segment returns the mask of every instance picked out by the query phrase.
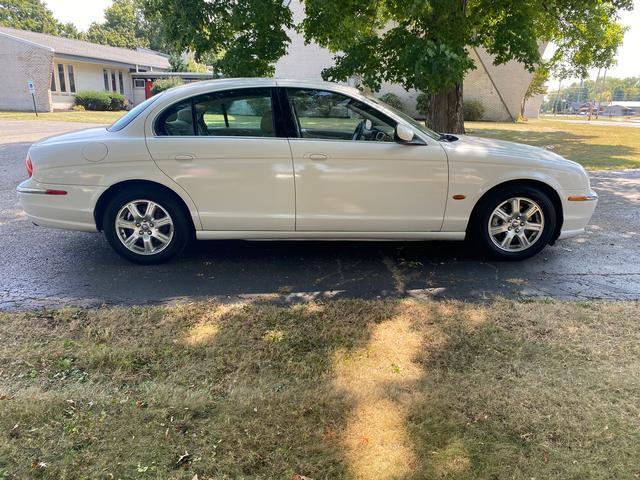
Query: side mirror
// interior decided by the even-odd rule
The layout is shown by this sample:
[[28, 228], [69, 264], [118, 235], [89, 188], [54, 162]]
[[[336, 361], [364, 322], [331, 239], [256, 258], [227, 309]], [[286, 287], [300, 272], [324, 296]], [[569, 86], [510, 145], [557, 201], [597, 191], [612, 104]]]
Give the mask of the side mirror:
[[403, 143], [412, 143], [414, 136], [414, 130], [407, 126], [402, 124], [398, 124], [395, 131], [396, 141]]

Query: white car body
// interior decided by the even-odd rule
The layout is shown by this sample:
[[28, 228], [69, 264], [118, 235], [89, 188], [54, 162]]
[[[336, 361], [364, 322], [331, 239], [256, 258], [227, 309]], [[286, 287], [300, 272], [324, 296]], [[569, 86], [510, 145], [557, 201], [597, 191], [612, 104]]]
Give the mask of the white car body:
[[[515, 181], [533, 182], [548, 190], [560, 208], [558, 229], [553, 240], [583, 233], [595, 208], [597, 196], [591, 190], [588, 176], [582, 166], [545, 149], [508, 142], [463, 136], [452, 142], [434, 140], [395, 112], [350, 88], [334, 84], [274, 79], [227, 79], [194, 83], [166, 91], [119, 132], [96, 128], [45, 139], [33, 145], [28, 152], [34, 168], [33, 176], [19, 185], [17, 194], [27, 215], [36, 225], [93, 232], [102, 229], [96, 212], [104, 195], [122, 182], [139, 181], [162, 185], [179, 196], [190, 213], [197, 239], [418, 239], [464, 240], [472, 211], [482, 196], [497, 186]], [[209, 92], [256, 87], [280, 88], [291, 87], [336, 92], [357, 99], [412, 130], [423, 145], [410, 145], [394, 142], [339, 141], [285, 137], [156, 136], [153, 122], [163, 110], [182, 99]], [[64, 195], [42, 194], [58, 190], [65, 191]], [[574, 196], [588, 201], [569, 201]]]

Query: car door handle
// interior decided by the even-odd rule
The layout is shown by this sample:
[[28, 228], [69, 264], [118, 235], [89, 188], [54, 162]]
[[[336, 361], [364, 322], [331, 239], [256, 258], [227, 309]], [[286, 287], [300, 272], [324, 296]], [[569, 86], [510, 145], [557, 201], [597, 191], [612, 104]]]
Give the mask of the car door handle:
[[175, 160], [180, 161], [189, 161], [194, 159], [195, 157], [194, 155], [188, 154], [179, 154], [175, 156]]
[[326, 160], [329, 158], [327, 154], [319, 153], [312, 153], [314, 154], [309, 154], [309, 159], [318, 161], [319, 160]]

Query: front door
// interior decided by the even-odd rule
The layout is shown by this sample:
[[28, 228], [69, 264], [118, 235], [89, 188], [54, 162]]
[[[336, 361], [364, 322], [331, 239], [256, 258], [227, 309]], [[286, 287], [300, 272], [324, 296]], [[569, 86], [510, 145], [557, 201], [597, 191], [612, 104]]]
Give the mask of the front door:
[[231, 231], [292, 231], [295, 227], [295, 193], [291, 152], [286, 138], [275, 136], [272, 88], [253, 88], [214, 92], [178, 102], [165, 110], [158, 117], [154, 126], [155, 136], [147, 138], [148, 149], [159, 168], [185, 189], [196, 204], [204, 230]]
[[298, 138], [290, 138], [296, 177], [296, 230], [303, 231], [402, 232], [426, 232], [439, 231], [442, 225], [448, 188], [448, 170], [446, 154], [437, 141], [402, 144], [394, 140], [396, 121], [369, 105], [356, 99], [334, 92], [309, 89], [289, 88], [287, 92], [289, 103], [297, 122]]

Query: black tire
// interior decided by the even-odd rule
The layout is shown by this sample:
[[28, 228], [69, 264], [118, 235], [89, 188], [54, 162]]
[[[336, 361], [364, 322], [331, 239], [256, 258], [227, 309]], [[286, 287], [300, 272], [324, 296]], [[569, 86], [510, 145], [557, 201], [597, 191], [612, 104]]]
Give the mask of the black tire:
[[[116, 193], [109, 202], [105, 210], [102, 223], [105, 236], [115, 251], [124, 258], [135, 263], [146, 265], [163, 263], [180, 254], [184, 249], [192, 235], [192, 227], [186, 216], [185, 210], [178, 199], [160, 189], [149, 187], [136, 187]], [[156, 215], [167, 213], [173, 227], [157, 227], [156, 233], [162, 228], [167, 237], [171, 239], [163, 244], [158, 239], [149, 239], [160, 250], [156, 253], [138, 253], [125, 246], [121, 235], [133, 233], [134, 229], [119, 230], [115, 225], [118, 214], [126, 205], [137, 200], [153, 202], [161, 208], [157, 210]], [[138, 248], [144, 248], [144, 242], [141, 238], [133, 247]], [[140, 232], [136, 226], [135, 231]]]
[[[522, 260], [533, 256], [540, 252], [551, 240], [556, 228], [557, 214], [554, 204], [546, 193], [542, 190], [533, 186], [521, 185], [512, 185], [495, 190], [486, 196], [478, 205], [470, 222], [467, 237], [482, 249], [484, 253], [494, 259], [512, 261]], [[489, 223], [494, 211], [505, 202], [516, 197], [533, 200], [542, 212], [543, 226], [542, 230], [528, 248], [518, 240], [514, 240], [516, 247], [525, 248], [518, 251], [508, 251], [495, 244], [489, 232]], [[515, 235], [515, 228], [507, 233], [506, 231], [502, 237], [498, 236], [497, 240], [504, 239], [506, 235]], [[512, 226], [511, 222], [504, 222], [504, 226]], [[528, 235], [535, 234], [530, 231]], [[509, 214], [511, 219], [513, 214]]]

